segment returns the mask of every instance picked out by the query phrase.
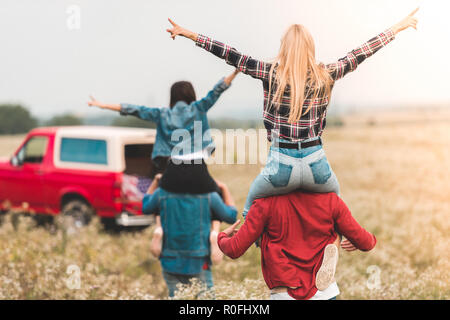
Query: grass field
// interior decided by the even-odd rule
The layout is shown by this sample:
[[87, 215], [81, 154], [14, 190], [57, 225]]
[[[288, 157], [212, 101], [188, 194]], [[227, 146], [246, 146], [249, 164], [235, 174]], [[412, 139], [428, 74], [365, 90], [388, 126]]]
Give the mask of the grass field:
[[[441, 109], [437, 115], [432, 112], [361, 115], [345, 118], [345, 127], [327, 128], [324, 138], [327, 156], [340, 181], [342, 196], [358, 221], [377, 236], [378, 243], [374, 250], [368, 253], [341, 251], [337, 274], [337, 279], [341, 292], [340, 299], [450, 299], [449, 269], [450, 265], [450, 112]], [[59, 230], [55, 233], [33, 226], [32, 219], [9, 213], [0, 229], [0, 299], [164, 299], [167, 293], [158, 261], [148, 252], [152, 228], [138, 233], [107, 234], [99, 231], [99, 223], [95, 221], [79, 234], [70, 237]], [[259, 251], [253, 246], [243, 257], [235, 261], [225, 258], [223, 263], [213, 268], [217, 299], [266, 299], [269, 292], [262, 278]], [[211, 165], [212, 175], [228, 184], [241, 211], [250, 184], [261, 168], [257, 165]], [[0, 156], [7, 156], [17, 147], [23, 136], [11, 137], [0, 137]], [[80, 270], [81, 282], [80, 289], [68, 289], [67, 282], [72, 276], [66, 272], [69, 265], [77, 265]], [[195, 288], [187, 288], [179, 297], [192, 299]]]

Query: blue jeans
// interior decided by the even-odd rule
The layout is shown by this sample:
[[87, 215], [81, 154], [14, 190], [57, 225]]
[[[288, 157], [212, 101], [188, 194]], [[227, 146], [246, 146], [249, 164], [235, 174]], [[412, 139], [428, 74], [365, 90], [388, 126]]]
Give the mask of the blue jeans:
[[188, 285], [190, 284], [190, 280], [196, 278], [200, 280], [206, 286], [206, 290], [204, 290], [198, 293], [197, 298], [201, 299], [203, 294], [207, 292], [211, 292], [214, 298], [214, 294], [213, 290], [214, 286], [213, 282], [212, 273], [210, 269], [206, 270], [202, 270], [201, 274], [194, 275], [176, 274], [167, 272], [163, 270], [162, 274], [165, 281], [167, 285], [169, 292], [169, 296], [170, 298], [174, 297], [176, 291], [178, 290], [177, 285], [179, 283]]
[[337, 179], [329, 164], [321, 144], [303, 149], [289, 149], [276, 147], [279, 141], [288, 142], [280, 139], [273, 138], [273, 142], [268, 157], [266, 166], [253, 182], [250, 188], [244, 208], [243, 216], [245, 218], [254, 200], [256, 199], [275, 195], [286, 194], [298, 189], [309, 192], [325, 193], [332, 192], [339, 194], [339, 184]]

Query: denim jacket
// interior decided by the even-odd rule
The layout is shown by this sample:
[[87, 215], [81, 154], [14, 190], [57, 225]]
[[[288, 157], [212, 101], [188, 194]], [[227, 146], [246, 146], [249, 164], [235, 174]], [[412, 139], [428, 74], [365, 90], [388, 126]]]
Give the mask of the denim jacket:
[[225, 205], [218, 193], [214, 192], [205, 194], [187, 194], [171, 193], [159, 187], [154, 193], [145, 195], [143, 201], [143, 210], [144, 214], [148, 214], [159, 213], [163, 230], [163, 246], [160, 258], [163, 269], [167, 272], [178, 274], [189, 274], [191, 275], [200, 273], [205, 261], [209, 261], [210, 249], [209, 237], [212, 218], [230, 223], [234, 223], [236, 219], [237, 211], [235, 207]]
[[171, 108], [150, 108], [143, 106], [121, 103], [120, 115], [133, 115], [144, 120], [155, 122], [157, 126], [156, 140], [153, 148], [152, 159], [161, 156], [168, 157], [174, 155], [184, 155], [199, 152], [206, 149], [210, 154], [215, 148], [215, 146], [210, 133], [207, 112], [215, 103], [223, 92], [229, 87], [222, 78], [204, 98], [188, 104], [183, 101], [179, 101]]

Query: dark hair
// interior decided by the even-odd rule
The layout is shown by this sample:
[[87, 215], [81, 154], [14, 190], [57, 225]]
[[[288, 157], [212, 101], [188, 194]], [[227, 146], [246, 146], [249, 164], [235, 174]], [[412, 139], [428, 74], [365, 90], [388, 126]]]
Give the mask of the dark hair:
[[178, 101], [183, 101], [187, 103], [187, 104], [191, 104], [192, 102], [196, 101], [196, 96], [195, 91], [191, 83], [187, 81], [178, 81], [180, 82], [176, 82], [171, 86], [170, 97], [170, 105], [171, 109]]

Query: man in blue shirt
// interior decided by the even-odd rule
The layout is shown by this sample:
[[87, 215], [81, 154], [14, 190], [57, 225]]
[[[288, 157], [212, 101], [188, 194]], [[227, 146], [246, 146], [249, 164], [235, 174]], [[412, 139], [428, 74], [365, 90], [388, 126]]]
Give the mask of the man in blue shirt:
[[211, 263], [210, 256], [210, 229], [212, 220], [220, 220], [231, 224], [235, 222], [237, 213], [232, 196], [225, 184], [216, 181], [222, 193], [223, 200], [217, 192], [213, 192], [202, 194], [177, 193], [169, 192], [157, 186], [161, 176], [157, 175], [154, 180], [143, 200], [143, 214], [159, 214], [163, 232], [163, 242], [160, 260], [163, 271], [163, 275], [169, 290], [169, 297], [174, 297], [177, 283], [189, 284], [190, 279], [197, 278], [205, 284], [208, 289], [212, 289], [213, 285], [212, 275], [210, 267]]

